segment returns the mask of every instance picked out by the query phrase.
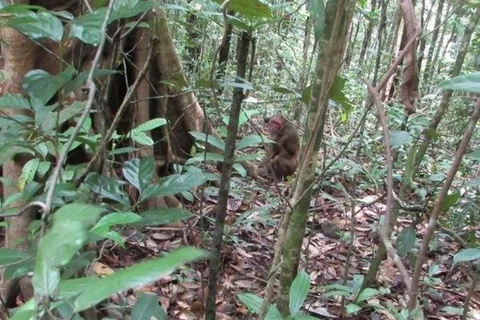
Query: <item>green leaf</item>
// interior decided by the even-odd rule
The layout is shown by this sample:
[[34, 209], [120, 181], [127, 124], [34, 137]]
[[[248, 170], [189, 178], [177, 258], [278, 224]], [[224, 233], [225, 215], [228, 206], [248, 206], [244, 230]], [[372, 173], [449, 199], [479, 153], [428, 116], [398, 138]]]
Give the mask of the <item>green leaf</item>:
[[459, 263], [464, 262], [468, 262], [480, 259], [480, 248], [468, 248], [462, 250], [455, 255], [453, 259], [453, 263], [452, 268], [456, 266]]
[[279, 85], [277, 86], [272, 86], [271, 89], [275, 92], [283, 94], [291, 94], [298, 95], [298, 94], [294, 88], [291, 88], [283, 85]]
[[117, 0], [114, 5], [114, 10], [111, 17], [109, 21], [111, 22], [120, 19], [128, 18], [133, 17], [146, 12], [152, 8], [159, 5], [157, 1], [153, 1], [123, 0], [119, 1]]
[[412, 138], [411, 138], [410, 134], [406, 131], [390, 131], [390, 135], [391, 145], [392, 148], [397, 148], [411, 141]]
[[323, 0], [308, 0], [307, 3], [307, 9], [309, 12], [312, 19], [312, 24], [314, 28], [315, 39], [317, 43], [321, 39], [324, 32], [325, 24], [325, 5]]
[[360, 303], [369, 299], [379, 294], [380, 293], [377, 289], [371, 288], [365, 288], [359, 295], [356, 300], [357, 303]]
[[18, 94], [5, 94], [1, 96], [0, 97], [0, 109], [31, 109], [31, 107], [29, 101], [22, 96]]
[[81, 16], [74, 20], [71, 26], [70, 33], [70, 37], [75, 37], [82, 41], [82, 42], [96, 46], [100, 43], [100, 37], [104, 30], [101, 30], [101, 27], [105, 18], [106, 12], [106, 8], [101, 8], [91, 13], [85, 14]]
[[480, 72], [475, 72], [469, 74], [457, 76], [440, 84], [441, 88], [453, 90], [458, 90], [475, 93], [480, 94]]
[[[228, 10], [236, 11], [248, 19], [263, 18], [268, 18], [272, 17], [272, 13], [269, 7], [263, 3], [257, 0], [233, 0], [229, 3]], [[225, 1], [219, 0], [213, 0], [221, 5]]]
[[23, 190], [25, 186], [27, 183], [32, 182], [39, 167], [40, 161], [38, 158], [32, 158], [26, 163], [22, 169], [22, 173], [21, 174], [18, 182], [20, 190]]
[[155, 142], [154, 143], [153, 139], [144, 132], [132, 132], [131, 135], [132, 140], [136, 142], [141, 145], [149, 146], [153, 146]]
[[96, 193], [105, 198], [110, 199], [122, 204], [127, 207], [130, 207], [130, 201], [128, 196], [122, 189], [122, 182], [111, 178], [107, 176], [96, 173], [90, 173], [87, 177], [85, 181], [84, 186], [92, 192]]
[[194, 261], [207, 256], [206, 252], [201, 250], [185, 247], [168, 254], [166, 256], [137, 264], [129, 268], [122, 270], [103, 278], [98, 279], [96, 278], [82, 282], [73, 280], [64, 281], [60, 287], [60, 296], [63, 296], [61, 291], [68, 291], [70, 296], [76, 291], [78, 295], [74, 302], [74, 306], [75, 312], [80, 312], [98, 303], [116, 293], [120, 292], [149, 283], [169, 274], [174, 270], [186, 263]]
[[15, 312], [13, 316], [8, 319], [11, 320], [29, 320], [38, 319], [38, 314], [36, 314], [36, 304], [34, 299], [32, 298], [15, 310]]
[[306, 298], [309, 291], [310, 283], [310, 276], [306, 272], [302, 270], [297, 275], [292, 283], [290, 290], [290, 299], [289, 306], [291, 314], [295, 314], [299, 311], [303, 304]]
[[404, 257], [409, 253], [411, 252], [415, 244], [416, 238], [416, 233], [414, 227], [410, 226], [408, 227], [403, 229], [398, 235], [396, 241], [396, 246], [397, 252], [400, 257]]
[[63, 86], [73, 77], [76, 71], [71, 65], [56, 75], [52, 75], [45, 71], [41, 70], [33, 70], [28, 72], [25, 76], [22, 83], [23, 89], [32, 97], [40, 100], [42, 104], [46, 104], [59, 90]]
[[[250, 293], [243, 293], [238, 295], [240, 302], [244, 304], [249, 310], [257, 314], [259, 313], [263, 300], [262, 298]], [[270, 320], [275, 320], [284, 319], [283, 317], [278, 310], [274, 305], [270, 305], [266, 316], [265, 319]]]
[[207, 175], [202, 172], [188, 172], [184, 174], [174, 174], [164, 178], [160, 180], [159, 184], [154, 184], [147, 186], [141, 196], [141, 202], [149, 198], [176, 194], [181, 192], [188, 191], [201, 185], [207, 181]]
[[141, 220], [137, 222], [133, 223], [133, 225], [145, 226], [156, 225], [166, 225], [171, 224], [194, 217], [194, 214], [187, 210], [180, 208], [158, 208], [145, 211], [140, 214]]
[[188, 133], [193, 136], [197, 141], [200, 141], [204, 143], [208, 143], [217, 148], [223, 151], [225, 150], [225, 142], [220, 139], [217, 137], [210, 134], [208, 136], [204, 133], [196, 131], [192, 131]]
[[347, 312], [348, 315], [354, 314], [363, 309], [359, 306], [355, 304], [351, 303], [348, 303], [345, 308]]
[[141, 320], [149, 320], [153, 317], [159, 320], [164, 320], [168, 319], [166, 312], [159, 306], [157, 294], [149, 293], [140, 293], [137, 298], [138, 299], [132, 310], [131, 317], [132, 319]]
[[18, 251], [13, 249], [5, 248], [0, 248], [0, 268], [3, 268], [7, 266], [7, 265], [16, 264], [27, 259], [31, 259], [32, 255], [26, 252], [22, 251]]
[[149, 131], [164, 125], [167, 123], [165, 119], [163, 118], [154, 118], [156, 119], [152, 119], [146, 122], [141, 124], [135, 128], [131, 130], [132, 134], [134, 132], [140, 132]]
[[136, 222], [142, 219], [139, 215], [132, 212], [112, 212], [102, 217], [95, 225], [91, 230], [92, 233], [102, 234], [112, 226], [117, 225], [122, 225]]
[[260, 144], [260, 146], [263, 142], [262, 137], [261, 137], [258, 135], [250, 135], [246, 136], [240, 141], [236, 144], [236, 150], [241, 150], [250, 147], [254, 147]]
[[45, 38], [53, 40], [56, 42], [60, 42], [63, 36], [63, 26], [60, 20], [54, 15], [47, 11], [41, 11], [36, 13], [29, 11], [14, 16], [7, 20], [7, 26], [11, 27], [33, 39], [40, 39]]
[[446, 212], [447, 211], [454, 205], [457, 203], [461, 196], [459, 191], [455, 191], [450, 194], [448, 194], [445, 198], [444, 202], [442, 204], [442, 211]]
[[480, 149], [477, 149], [467, 154], [466, 157], [470, 158], [471, 159], [476, 161], [480, 161]]
[[213, 153], [207, 152], [206, 154], [202, 153], [197, 154], [193, 157], [187, 160], [185, 164], [188, 165], [193, 164], [197, 162], [203, 162], [204, 160], [216, 162], [223, 162], [224, 158], [223, 154]]
[[140, 159], [137, 158], [127, 161], [122, 168], [122, 172], [126, 180], [135, 187], [138, 191], [142, 192], [150, 183], [152, 179], [155, 168], [155, 162], [153, 157], [144, 157]]
[[100, 213], [104, 209], [92, 205], [77, 203], [71, 203], [62, 207], [53, 214], [53, 226], [44, 237], [40, 238], [38, 246], [36, 265], [32, 281], [35, 291], [37, 297], [55, 296], [57, 292], [57, 288], [60, 281], [60, 267], [67, 264], [72, 258], [83, 246], [87, 239], [87, 232], [96, 221]]

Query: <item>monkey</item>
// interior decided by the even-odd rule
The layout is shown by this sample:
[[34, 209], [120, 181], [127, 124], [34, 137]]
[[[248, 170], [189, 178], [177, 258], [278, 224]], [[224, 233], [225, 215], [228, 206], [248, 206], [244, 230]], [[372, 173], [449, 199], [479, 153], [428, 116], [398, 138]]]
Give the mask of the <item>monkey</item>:
[[299, 135], [295, 127], [290, 123], [281, 115], [279, 114], [263, 119], [268, 125], [268, 138], [276, 143], [268, 143], [266, 146], [266, 156], [260, 166], [259, 174], [268, 176], [268, 177], [280, 180], [293, 174], [297, 168], [300, 151], [300, 140]]

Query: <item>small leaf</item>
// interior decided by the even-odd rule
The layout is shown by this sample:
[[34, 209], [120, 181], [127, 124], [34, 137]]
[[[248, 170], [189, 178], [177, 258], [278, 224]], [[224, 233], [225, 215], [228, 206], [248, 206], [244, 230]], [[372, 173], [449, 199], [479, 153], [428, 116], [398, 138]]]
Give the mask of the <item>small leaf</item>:
[[188, 172], [184, 174], [174, 174], [162, 179], [158, 184], [154, 184], [147, 186], [141, 196], [141, 201], [154, 197], [166, 196], [175, 194], [190, 190], [199, 186], [207, 181], [207, 175], [202, 172]]
[[115, 225], [122, 225], [136, 222], [142, 219], [139, 215], [132, 212], [112, 212], [102, 217], [95, 225], [91, 230], [91, 232], [96, 233], [102, 230], [106, 230]]
[[396, 241], [396, 246], [398, 255], [403, 258], [404, 257], [409, 253], [411, 252], [415, 244], [416, 238], [416, 233], [414, 227], [410, 226], [408, 227], [403, 229], [398, 235]]
[[457, 203], [461, 196], [459, 191], [455, 191], [450, 194], [448, 194], [445, 198], [444, 202], [442, 204], [442, 211], [446, 212], [447, 211], [454, 205]]
[[299, 311], [303, 304], [306, 298], [309, 291], [310, 283], [310, 276], [304, 271], [300, 271], [297, 275], [292, 283], [290, 290], [290, 299], [289, 306], [291, 314], [295, 314]]
[[38, 158], [32, 158], [26, 163], [22, 169], [22, 172], [19, 179], [19, 190], [23, 190], [26, 184], [33, 181], [34, 178], [39, 167], [40, 161]]

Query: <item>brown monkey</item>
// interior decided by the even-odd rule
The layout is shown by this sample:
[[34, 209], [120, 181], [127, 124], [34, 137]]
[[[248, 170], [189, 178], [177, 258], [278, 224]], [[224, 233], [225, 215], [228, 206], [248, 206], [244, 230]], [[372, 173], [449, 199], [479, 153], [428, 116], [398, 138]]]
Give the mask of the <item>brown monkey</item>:
[[276, 142], [267, 144], [266, 156], [261, 165], [260, 174], [268, 176], [277, 179], [282, 179], [294, 173], [297, 167], [300, 149], [300, 139], [297, 131], [292, 124], [287, 121], [282, 115], [277, 115], [264, 119], [268, 124], [268, 138]]

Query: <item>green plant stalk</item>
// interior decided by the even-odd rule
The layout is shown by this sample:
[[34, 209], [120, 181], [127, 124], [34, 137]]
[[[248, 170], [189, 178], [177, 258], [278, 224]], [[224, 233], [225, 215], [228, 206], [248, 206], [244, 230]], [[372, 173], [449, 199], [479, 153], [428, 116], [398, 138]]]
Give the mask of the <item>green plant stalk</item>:
[[289, 297], [290, 287], [297, 273], [300, 257], [302, 242], [305, 231], [312, 194], [312, 185], [315, 180], [314, 176], [320, 144], [323, 138], [323, 132], [328, 106], [328, 93], [341, 65], [343, 55], [345, 51], [348, 30], [355, 6], [355, 0], [347, 0], [335, 1], [331, 0], [326, 5], [326, 29], [324, 33], [324, 38], [320, 42], [311, 100], [305, 133], [303, 140], [302, 156], [295, 182], [292, 201], [293, 205], [290, 225], [287, 232], [287, 240], [284, 250], [280, 278], [280, 291], [277, 301], [277, 307], [283, 315], [289, 315]]

